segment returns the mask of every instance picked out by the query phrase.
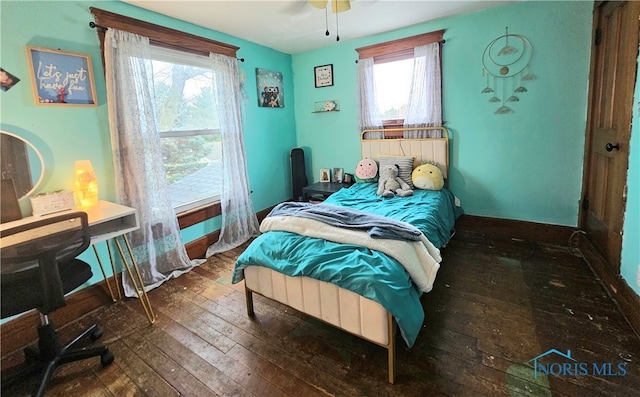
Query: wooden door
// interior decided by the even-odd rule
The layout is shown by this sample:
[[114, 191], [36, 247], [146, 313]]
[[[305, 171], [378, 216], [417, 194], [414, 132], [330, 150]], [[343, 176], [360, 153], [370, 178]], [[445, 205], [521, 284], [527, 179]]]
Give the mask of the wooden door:
[[582, 229], [587, 232], [587, 237], [600, 252], [608, 263], [609, 270], [619, 275], [623, 221], [626, 202], [626, 186], [633, 103], [639, 40], [639, 28], [640, 2], [634, 1], [604, 2], [597, 4], [594, 10], [594, 37], [592, 50], [591, 73], [583, 187], [584, 192], [580, 222]]

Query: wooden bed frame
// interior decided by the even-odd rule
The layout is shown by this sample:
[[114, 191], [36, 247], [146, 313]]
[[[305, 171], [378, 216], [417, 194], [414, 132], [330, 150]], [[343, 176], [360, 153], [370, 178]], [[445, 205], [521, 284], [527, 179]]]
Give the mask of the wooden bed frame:
[[[386, 348], [388, 352], [388, 383], [395, 383], [396, 331], [396, 324], [392, 315], [379, 303], [330, 283], [306, 277], [291, 277], [261, 266], [247, 266], [244, 271], [247, 312], [250, 317], [254, 317], [253, 294], [256, 293], [323, 321], [345, 331]], [[435, 162], [447, 178], [449, 163], [448, 147], [449, 133], [445, 127], [427, 127], [425, 128], [409, 128], [364, 130], [361, 136], [362, 158], [371, 158], [378, 160], [380, 155], [414, 156], [414, 167], [427, 162]], [[442, 131], [442, 138], [362, 139], [367, 132], [412, 131], [425, 129]]]

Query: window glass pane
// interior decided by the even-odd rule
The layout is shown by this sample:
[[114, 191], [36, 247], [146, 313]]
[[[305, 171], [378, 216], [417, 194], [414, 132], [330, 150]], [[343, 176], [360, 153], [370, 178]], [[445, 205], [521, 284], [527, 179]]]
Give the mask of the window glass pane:
[[221, 139], [215, 101], [212, 90], [213, 82], [213, 74], [211, 68], [207, 66], [208, 59], [189, 54], [155, 47], [152, 56], [155, 98], [160, 132], [163, 158], [171, 201], [178, 213], [219, 199], [221, 188]]
[[413, 71], [413, 58], [396, 61], [374, 64], [374, 76], [378, 106], [382, 120], [397, 119], [402, 119], [406, 116], [407, 103], [410, 93], [411, 82]]
[[183, 210], [193, 208], [218, 198], [221, 190], [221, 138], [219, 134], [211, 134], [180, 137], [169, 137], [161, 138], [163, 156], [172, 204], [175, 208]]
[[158, 123], [160, 131], [176, 131], [214, 129], [218, 129], [219, 125], [216, 112], [212, 111], [214, 107], [214, 99], [212, 93], [212, 71], [204, 68], [153, 60], [153, 64], [156, 107], [159, 111], [158, 116]]

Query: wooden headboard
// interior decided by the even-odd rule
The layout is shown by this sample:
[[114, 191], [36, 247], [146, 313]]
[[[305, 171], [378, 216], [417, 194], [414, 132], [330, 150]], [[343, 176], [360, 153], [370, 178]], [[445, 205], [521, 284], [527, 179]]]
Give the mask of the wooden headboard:
[[[361, 138], [362, 158], [371, 158], [378, 161], [380, 155], [387, 155], [410, 156], [414, 156], [414, 168], [427, 162], [434, 162], [441, 170], [445, 178], [448, 178], [449, 158], [449, 152], [448, 148], [449, 134], [448, 130], [444, 127], [418, 127], [414, 128], [376, 129], [371, 129], [362, 131]], [[388, 132], [421, 131], [425, 130], [435, 130], [442, 131], [442, 138], [410, 138], [364, 139], [365, 133], [376, 132]]]

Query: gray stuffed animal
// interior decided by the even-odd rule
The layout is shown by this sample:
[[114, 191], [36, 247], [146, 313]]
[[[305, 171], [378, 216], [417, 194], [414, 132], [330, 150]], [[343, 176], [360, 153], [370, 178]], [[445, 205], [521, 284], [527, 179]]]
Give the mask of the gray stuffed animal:
[[398, 165], [393, 166], [382, 166], [379, 172], [379, 177], [377, 194], [388, 199], [397, 195], [401, 197], [411, 196], [413, 192], [408, 184], [399, 177], [398, 178], [399, 169]]

